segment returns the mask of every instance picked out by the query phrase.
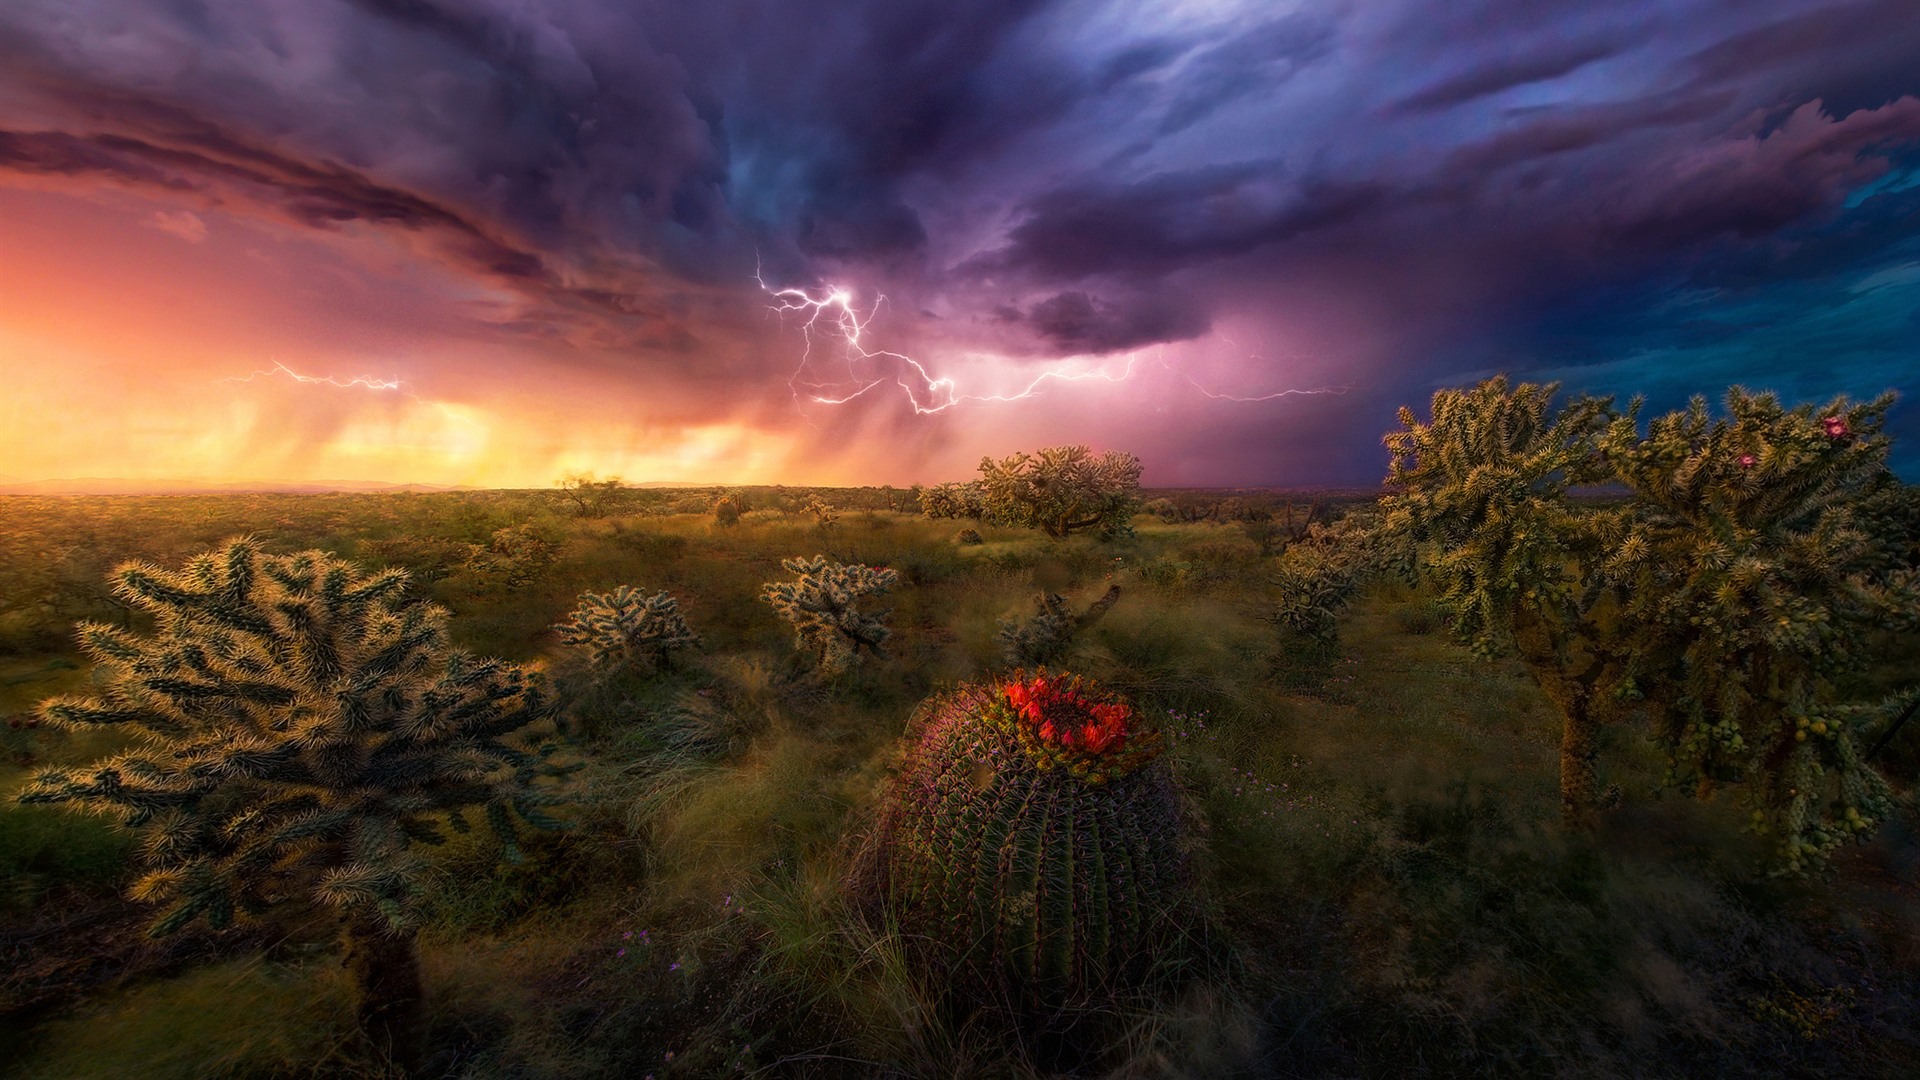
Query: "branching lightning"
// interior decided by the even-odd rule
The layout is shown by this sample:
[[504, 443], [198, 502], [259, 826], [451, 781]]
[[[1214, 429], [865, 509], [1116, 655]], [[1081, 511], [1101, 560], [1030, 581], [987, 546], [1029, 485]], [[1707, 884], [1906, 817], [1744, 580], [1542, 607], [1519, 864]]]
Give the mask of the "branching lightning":
[[[788, 382], [794, 400], [826, 405], [845, 405], [888, 383], [900, 387], [916, 415], [939, 413], [962, 403], [1007, 403], [1036, 396], [1046, 382], [1125, 382], [1134, 375], [1140, 356], [1130, 352], [1122, 369], [1071, 370], [1059, 368], [1042, 371], [1018, 392], [997, 394], [961, 394], [954, 378], [934, 376], [922, 363], [903, 353], [866, 347], [867, 330], [886, 298], [879, 294], [864, 313], [855, 307], [852, 291], [840, 286], [827, 286], [817, 294], [801, 288], [772, 289], [756, 268], [755, 280], [774, 302], [769, 310], [783, 317], [797, 312], [807, 316], [800, 326], [807, 345]], [[1350, 388], [1343, 386], [1284, 390], [1256, 396], [1243, 396], [1211, 391], [1185, 372], [1174, 369], [1166, 360], [1162, 348], [1159, 363], [1178, 374], [1203, 395], [1211, 399], [1248, 403], [1264, 402], [1290, 396], [1344, 394]], [[838, 339], [847, 365], [847, 378], [826, 383], [811, 379], [816, 335]], [[892, 374], [864, 374], [860, 368], [875, 362], [893, 364]]]
[[391, 392], [403, 394], [417, 402], [422, 400], [409, 389], [404, 381], [397, 378], [381, 378], [369, 376], [357, 376], [343, 380], [334, 376], [316, 376], [299, 373], [274, 360], [270, 369], [257, 370], [243, 377], [237, 376], [224, 378], [216, 381], [250, 383], [262, 378], [284, 377], [296, 383], [325, 386], [341, 389], [361, 389], [378, 392]]
[[[771, 310], [783, 316], [799, 311], [808, 315], [801, 328], [807, 343], [800, 362], [789, 379], [789, 386], [797, 402], [803, 393], [813, 404], [844, 405], [891, 381], [902, 389], [916, 415], [939, 413], [964, 402], [995, 403], [1018, 401], [1035, 395], [1043, 383], [1051, 381], [1073, 382], [1095, 380], [1120, 383], [1131, 377], [1138, 357], [1130, 355], [1122, 372], [1103, 370], [1071, 371], [1054, 368], [1040, 373], [1018, 392], [1009, 394], [962, 394], [953, 378], [936, 377], [914, 358], [891, 350], [869, 350], [864, 343], [867, 327], [886, 299], [879, 294], [864, 315], [854, 307], [852, 292], [839, 286], [829, 286], [817, 296], [801, 288], [772, 289], [756, 271], [756, 282], [775, 300]], [[849, 377], [838, 382], [820, 382], [808, 380], [816, 334], [835, 336], [844, 345]], [[862, 375], [857, 366], [877, 360], [898, 362], [892, 377]], [[836, 395], [828, 390], [851, 384], [856, 388]]]

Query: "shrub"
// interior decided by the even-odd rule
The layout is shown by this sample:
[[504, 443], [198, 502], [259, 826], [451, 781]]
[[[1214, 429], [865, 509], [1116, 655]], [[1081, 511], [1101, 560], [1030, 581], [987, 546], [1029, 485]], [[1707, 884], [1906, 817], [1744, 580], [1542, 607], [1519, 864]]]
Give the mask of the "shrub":
[[1051, 537], [1063, 537], [1079, 531], [1093, 530], [1103, 537], [1125, 536], [1130, 530], [1129, 520], [1140, 506], [1141, 462], [1132, 455], [1110, 450], [1095, 457], [1085, 445], [1044, 448], [1034, 455], [1022, 451], [999, 461], [984, 456], [980, 465], [983, 518], [995, 523], [1039, 529]]
[[402, 537], [364, 541], [359, 548], [360, 555], [370, 561], [406, 569], [411, 581], [418, 583], [431, 583], [443, 580], [475, 557], [475, 546], [449, 537], [419, 536]]
[[984, 544], [984, 539], [977, 529], [965, 528], [956, 533], [955, 542], [963, 546], [970, 546]]
[[714, 524], [722, 528], [731, 528], [738, 525], [743, 511], [740, 499], [734, 495], [723, 495], [711, 503]]
[[1003, 1002], [1028, 1013], [1099, 1007], [1121, 993], [1145, 987], [1178, 969], [1189, 956], [1185, 943], [1197, 920], [1181, 799], [1164, 761], [1160, 733], [1143, 729], [1131, 708], [1078, 678], [1042, 674], [1030, 679], [1018, 673], [1004, 685], [963, 687], [922, 707], [914, 745], [883, 799], [876, 826], [856, 862], [850, 886], [855, 906], [872, 917], [890, 916], [927, 977], [965, 1003]]
[[633, 492], [617, 476], [597, 481], [591, 472], [569, 475], [556, 482], [563, 497], [579, 517], [602, 518], [623, 504]]
[[622, 585], [609, 594], [583, 593], [568, 622], [557, 626], [562, 643], [584, 650], [592, 667], [609, 669], [628, 663], [670, 668], [672, 650], [698, 648], [701, 642], [679, 612], [677, 601], [665, 591], [649, 596], [632, 586]]
[[944, 483], [931, 488], [919, 489], [918, 500], [922, 512], [930, 519], [970, 518], [978, 521], [984, 514], [982, 489], [977, 482], [961, 483]]
[[178, 572], [132, 562], [116, 571], [118, 592], [158, 624], [150, 637], [91, 622], [80, 626], [81, 647], [96, 661], [97, 697], [58, 697], [41, 704], [40, 717], [64, 729], [134, 727], [145, 740], [139, 747], [85, 767], [41, 771], [20, 795], [21, 802], [67, 804], [144, 832], [139, 854], [149, 869], [130, 889], [134, 898], [164, 905], [152, 931], [159, 937], [200, 918], [217, 928], [290, 899], [337, 910], [348, 964], [361, 992], [360, 1019], [377, 1048], [404, 1063], [418, 1047], [419, 975], [413, 928], [425, 867], [411, 845], [443, 842], [436, 817], [458, 832], [472, 828], [464, 813], [477, 807], [512, 855], [515, 817], [540, 829], [559, 826], [541, 810], [557, 798], [537, 780], [561, 772], [547, 763], [551, 747], [521, 748], [507, 740], [552, 717], [553, 704], [535, 677], [517, 667], [450, 649], [444, 610], [428, 604], [400, 605], [407, 576], [394, 569], [371, 574], [320, 551], [270, 557], [242, 538], [191, 560]]
[[466, 565], [479, 576], [499, 582], [509, 589], [518, 589], [538, 579], [558, 560], [561, 541], [530, 522], [495, 530], [486, 546], [473, 546]]
[[998, 637], [1008, 665], [1014, 667], [1034, 667], [1054, 662], [1064, 657], [1077, 634], [1106, 614], [1118, 600], [1121, 591], [1119, 584], [1111, 584], [1105, 593], [1078, 616], [1068, 608], [1064, 595], [1043, 592], [1035, 599], [1040, 611], [1025, 621], [1002, 620]]
[[1198, 492], [1178, 491], [1152, 500], [1144, 504], [1142, 509], [1153, 514], [1165, 524], [1190, 524], [1214, 519], [1221, 502], [1214, 497]]
[[1306, 540], [1311, 528], [1322, 515], [1322, 505], [1317, 502], [1310, 504], [1304, 513], [1296, 514], [1295, 505], [1289, 500], [1278, 514], [1264, 507], [1250, 508], [1245, 515], [1237, 518], [1244, 535], [1257, 544], [1263, 557], [1283, 552], [1291, 545]]
[[891, 633], [887, 623], [891, 609], [873, 613], [860, 611], [859, 602], [867, 596], [884, 594], [898, 582], [898, 574], [889, 568], [830, 563], [823, 554], [810, 559], [784, 559], [782, 567], [798, 576], [797, 580], [766, 583], [761, 597], [796, 628], [796, 649], [813, 656], [822, 675], [841, 674], [857, 663], [863, 650], [883, 659], [888, 657], [882, 646]]

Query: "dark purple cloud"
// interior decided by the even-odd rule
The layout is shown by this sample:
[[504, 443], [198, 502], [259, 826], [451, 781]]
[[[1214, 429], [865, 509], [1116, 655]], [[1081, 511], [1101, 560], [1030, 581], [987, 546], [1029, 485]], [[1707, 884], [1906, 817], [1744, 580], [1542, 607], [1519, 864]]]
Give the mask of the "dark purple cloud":
[[[1434, 381], [1495, 366], [1552, 366], [1524, 343], [1556, 341], [1556, 318], [1615, 350], [1669, 349], [1663, 372], [1851, 299], [1854, 284], [1914, 256], [1915, 219], [1893, 213], [1920, 152], [1920, 24], [1910, 0], [1807, 0], [1324, 4], [1276, 15], [1267, 4], [1181, 5], [1115, 0], [613, 3], [606, 0], [278, 0], [222, 6], [137, 0], [18, 0], [0, 10], [0, 181], [121, 190], [315, 231], [375, 230], [517, 301], [493, 330], [643, 361], [657, 377], [727, 378], [780, 400], [793, 367], [757, 285], [843, 285], [888, 296], [884, 343], [935, 360], [989, 351], [1023, 365], [1165, 345], [1178, 360], [1236, 334], [1281, 343], [1241, 350], [1239, 385], [1342, 378], [1378, 393], [1317, 400], [1295, 429], [1371, 461], [1385, 396], [1422, 396]], [[1251, 474], [1305, 453], [1294, 435], [1258, 442], [1301, 398], [1250, 404], [1196, 394], [1166, 428], [1213, 432]], [[1873, 359], [1903, 339], [1892, 318], [1835, 351], [1877, 378], [1899, 369]], [[1661, 295], [1716, 297], [1651, 322], [1640, 308]], [[1754, 380], [1790, 376], [1792, 361], [1753, 347]], [[1167, 458], [1218, 473], [1222, 454], [1183, 446]], [[900, 415], [898, 396], [867, 407], [903, 425], [953, 422]]]
[[1513, 88], [1558, 78], [1622, 51], [1623, 42], [1617, 39], [1598, 39], [1560, 43], [1550, 42], [1538, 50], [1483, 61], [1457, 74], [1441, 79], [1396, 102], [1393, 108], [1399, 112], [1428, 112], [1446, 109]]

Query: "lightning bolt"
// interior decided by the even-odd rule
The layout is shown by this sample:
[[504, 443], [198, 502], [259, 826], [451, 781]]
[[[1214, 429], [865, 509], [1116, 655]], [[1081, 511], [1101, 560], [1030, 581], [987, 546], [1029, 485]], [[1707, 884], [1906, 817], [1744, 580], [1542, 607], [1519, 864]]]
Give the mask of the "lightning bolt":
[[[1129, 352], [1124, 367], [1118, 372], [1099, 367], [1087, 370], [1051, 369], [1041, 372], [1018, 392], [994, 394], [961, 393], [954, 378], [934, 376], [922, 363], [903, 353], [866, 347], [867, 330], [886, 298], [877, 293], [872, 305], [862, 313], [848, 288], [829, 285], [817, 293], [801, 288], [774, 289], [766, 283], [757, 266], [754, 279], [772, 300], [769, 311], [783, 318], [796, 313], [806, 315], [801, 330], [807, 346], [787, 383], [796, 402], [804, 398], [813, 403], [843, 406], [890, 382], [902, 390], [916, 415], [939, 413], [965, 402], [1006, 403], [1037, 396], [1046, 382], [1126, 381], [1132, 377], [1141, 356]], [[1292, 396], [1341, 395], [1350, 391], [1348, 385], [1286, 389], [1260, 395], [1246, 396], [1212, 391], [1166, 360], [1163, 346], [1157, 360], [1209, 399], [1255, 404]], [[835, 382], [814, 381], [810, 376], [816, 335], [835, 338], [842, 344], [848, 378]], [[894, 361], [893, 375], [861, 375], [860, 365], [877, 361]], [[1249, 354], [1249, 360], [1269, 359]]]
[[395, 392], [404, 394], [417, 402], [422, 400], [409, 389], [404, 381], [397, 378], [384, 379], [370, 376], [358, 376], [343, 380], [333, 376], [316, 376], [299, 373], [274, 360], [270, 369], [257, 370], [243, 377], [237, 376], [220, 379], [215, 381], [250, 383], [262, 378], [284, 377], [300, 384], [319, 385], [342, 389], [362, 389], [378, 392]]
[[[1089, 381], [1123, 382], [1132, 376], [1138, 357], [1130, 354], [1123, 371], [1051, 369], [1040, 373], [1018, 392], [998, 394], [961, 393], [954, 378], [934, 376], [922, 363], [903, 353], [866, 348], [866, 330], [886, 299], [879, 293], [864, 314], [855, 307], [851, 290], [830, 285], [817, 294], [800, 288], [775, 289], [767, 285], [757, 268], [755, 280], [774, 301], [769, 310], [783, 317], [795, 313], [807, 314], [801, 328], [807, 345], [788, 383], [796, 402], [803, 395], [814, 404], [845, 405], [890, 382], [902, 389], [916, 416], [939, 413], [965, 402], [1002, 403], [1034, 397], [1048, 381], [1074, 382]], [[835, 383], [810, 380], [815, 335], [835, 337], [843, 344], [849, 378]], [[892, 377], [861, 375], [859, 365], [877, 360], [897, 362]], [[830, 392], [850, 384], [856, 388], [846, 392]]]
[[[1212, 399], [1243, 403], [1258, 403], [1294, 396], [1321, 395], [1343, 395], [1353, 389], [1346, 385], [1327, 386], [1309, 389], [1287, 389], [1255, 396], [1243, 396], [1217, 392], [1208, 389], [1186, 372], [1177, 372], [1199, 393]], [[1273, 358], [1256, 353], [1249, 353], [1247, 359], [1251, 361], [1270, 362]], [[1237, 349], [1242, 347], [1237, 341], [1222, 334], [1219, 338]], [[1284, 358], [1288, 360], [1309, 361], [1315, 358], [1302, 355], [1294, 355]], [[1164, 355], [1161, 361], [1165, 366]]]

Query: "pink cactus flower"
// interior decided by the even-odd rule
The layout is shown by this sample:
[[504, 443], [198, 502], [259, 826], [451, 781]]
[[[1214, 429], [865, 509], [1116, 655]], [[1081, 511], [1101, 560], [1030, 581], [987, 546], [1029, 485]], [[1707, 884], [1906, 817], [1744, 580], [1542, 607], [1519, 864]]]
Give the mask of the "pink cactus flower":
[[1757, 463], [1757, 459], [1755, 455], [1749, 454], [1744, 454], [1738, 459], [1740, 465], [1744, 468], [1751, 468]]
[[1828, 437], [1834, 439], [1845, 439], [1851, 434], [1844, 418], [1836, 415], [1823, 418], [1821, 422]]

